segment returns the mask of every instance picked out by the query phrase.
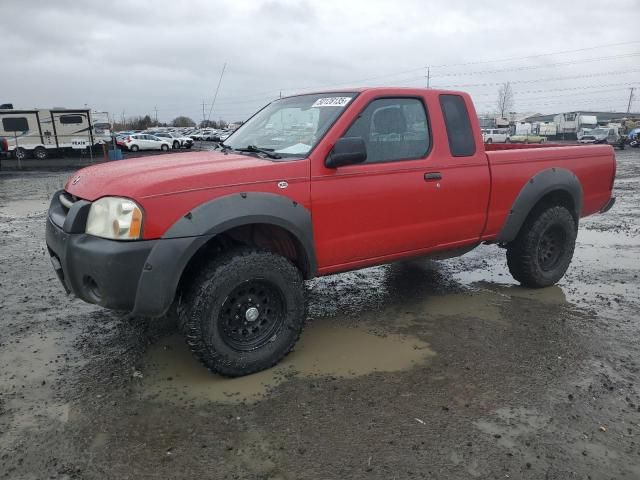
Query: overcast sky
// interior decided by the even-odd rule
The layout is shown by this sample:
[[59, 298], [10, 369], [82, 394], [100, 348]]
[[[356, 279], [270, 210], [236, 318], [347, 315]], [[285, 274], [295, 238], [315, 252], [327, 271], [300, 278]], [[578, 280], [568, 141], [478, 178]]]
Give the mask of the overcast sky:
[[0, 0], [0, 26], [1, 36], [0, 103], [13, 102], [16, 108], [83, 107], [109, 112], [116, 117], [157, 113], [160, 121], [169, 121], [181, 113], [202, 121], [202, 102], [206, 102], [206, 117], [225, 61], [226, 69], [211, 119], [242, 120], [273, 98], [302, 91], [364, 85], [426, 86], [426, 67], [430, 64], [431, 86], [455, 88], [471, 92], [479, 112], [494, 111], [499, 82], [512, 81], [516, 111], [549, 113], [579, 109], [626, 110], [630, 87], [637, 87], [633, 110], [640, 111], [640, 3], [636, 0], [558, 1], [396, 0], [392, 2], [357, 0], [290, 1], [286, 0], [178, 1]]

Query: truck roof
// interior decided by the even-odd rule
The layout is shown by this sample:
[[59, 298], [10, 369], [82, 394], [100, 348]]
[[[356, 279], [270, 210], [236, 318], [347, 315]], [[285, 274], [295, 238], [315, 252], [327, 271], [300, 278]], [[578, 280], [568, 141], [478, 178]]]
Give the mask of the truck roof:
[[348, 87], [337, 89], [318, 90], [303, 92], [288, 96], [282, 98], [289, 98], [304, 95], [340, 93], [355, 92], [353, 93], [374, 92], [388, 94], [423, 94], [426, 92], [431, 92], [435, 94], [446, 93], [451, 94], [468, 95], [468, 92], [457, 91], [451, 90], [435, 89], [423, 87], [405, 87], [387, 86], [379, 87]]

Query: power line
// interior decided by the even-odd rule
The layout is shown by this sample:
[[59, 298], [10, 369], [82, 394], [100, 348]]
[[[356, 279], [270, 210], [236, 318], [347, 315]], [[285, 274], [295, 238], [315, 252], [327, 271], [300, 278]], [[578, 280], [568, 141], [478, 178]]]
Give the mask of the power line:
[[571, 50], [558, 51], [532, 55], [516, 57], [511, 57], [499, 59], [475, 61], [469, 62], [450, 64], [435, 65], [434, 68], [461, 66], [465, 66], [479, 64], [494, 63], [543, 57], [548, 56], [579, 52], [606, 48], [640, 43], [640, 39], [636, 41], [633, 41], [602, 45]]
[[615, 59], [635, 57], [640, 56], [640, 52], [635, 52], [633, 53], [593, 58], [578, 60], [574, 60], [563, 62], [551, 63], [542, 65], [522, 66], [491, 70], [464, 72], [456, 72], [434, 75], [434, 77], [468, 76], [500, 73], [514, 71], [523, 71], [544, 68], [551, 68], [561, 66], [571, 65]]
[[[619, 75], [640, 72], [639, 68], [634, 70], [625, 70], [604, 72], [584, 75], [580, 75], [560, 77], [552, 77], [540, 79], [518, 80], [511, 81], [512, 84], [533, 83], [564, 80], [568, 80], [599, 77], [613, 75]], [[434, 88], [458, 88], [482, 86], [498, 86], [505, 82], [485, 82], [487, 83], [467, 84], [441, 85]]]

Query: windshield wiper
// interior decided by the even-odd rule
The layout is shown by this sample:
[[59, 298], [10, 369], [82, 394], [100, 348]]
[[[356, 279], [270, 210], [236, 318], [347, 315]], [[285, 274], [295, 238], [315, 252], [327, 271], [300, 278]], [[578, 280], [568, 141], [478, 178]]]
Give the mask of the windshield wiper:
[[217, 150], [217, 148], [221, 148], [221, 152], [225, 152], [229, 150], [233, 150], [233, 148], [225, 144], [223, 143], [225, 142], [218, 142], [215, 147]]
[[[262, 148], [258, 147], [254, 145], [249, 145], [245, 148], [237, 148], [233, 150], [240, 152], [261, 153], [272, 159], [281, 159], [282, 157], [274, 152], [274, 149]], [[226, 147], [229, 148], [231, 147]]]

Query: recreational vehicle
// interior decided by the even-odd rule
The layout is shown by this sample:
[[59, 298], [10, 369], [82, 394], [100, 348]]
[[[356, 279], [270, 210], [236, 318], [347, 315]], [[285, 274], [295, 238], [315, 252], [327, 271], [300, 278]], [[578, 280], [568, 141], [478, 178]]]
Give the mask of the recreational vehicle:
[[31, 155], [38, 159], [44, 159], [54, 152], [65, 149], [83, 149], [109, 140], [111, 133], [107, 114], [103, 112], [92, 113], [87, 109], [41, 109], [25, 110], [3, 109], [0, 113], [0, 138], [6, 138], [8, 145], [8, 149], [15, 158], [21, 159]]

